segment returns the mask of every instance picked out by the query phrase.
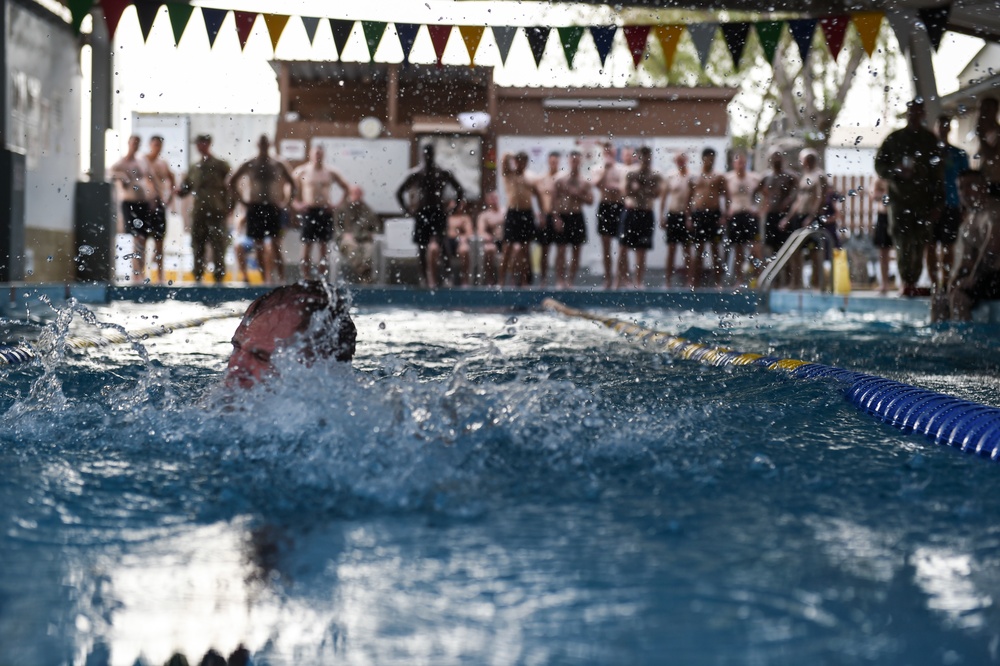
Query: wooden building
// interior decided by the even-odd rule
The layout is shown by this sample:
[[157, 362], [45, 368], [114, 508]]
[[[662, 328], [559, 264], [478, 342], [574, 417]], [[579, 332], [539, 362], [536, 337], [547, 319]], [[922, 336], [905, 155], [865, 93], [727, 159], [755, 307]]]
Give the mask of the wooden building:
[[276, 61], [273, 65], [279, 80], [281, 103], [276, 135], [279, 152], [293, 164], [305, 159], [312, 144], [323, 143], [329, 162], [363, 185], [375, 208], [385, 215], [399, 211], [391, 195], [407, 171], [418, 163], [419, 144], [428, 141], [435, 143], [440, 162], [455, 172], [474, 200], [496, 185], [497, 152], [520, 148], [527, 140], [539, 155], [549, 147], [583, 141], [595, 143], [609, 138], [632, 146], [640, 142], [653, 146], [662, 162], [669, 160], [668, 152], [684, 149], [694, 153], [706, 144], [723, 150], [728, 142], [727, 106], [737, 91], [723, 88], [506, 88], [495, 85], [491, 67]]

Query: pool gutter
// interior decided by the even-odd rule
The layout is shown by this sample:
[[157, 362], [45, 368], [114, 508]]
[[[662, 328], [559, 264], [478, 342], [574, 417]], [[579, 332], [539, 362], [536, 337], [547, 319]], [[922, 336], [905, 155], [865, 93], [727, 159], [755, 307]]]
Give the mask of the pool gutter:
[[[929, 308], [929, 298], [906, 299], [869, 292], [855, 292], [847, 296], [800, 291], [777, 290], [764, 295], [745, 290], [715, 290], [651, 289], [639, 291], [610, 291], [594, 288], [583, 288], [567, 290], [470, 288], [429, 290], [404, 287], [365, 286], [353, 285], [350, 290], [354, 306], [365, 308], [401, 307], [434, 310], [455, 310], [528, 311], [538, 309], [545, 298], [554, 297], [570, 307], [630, 311], [656, 309], [741, 314], [764, 313], [806, 315], [835, 311], [896, 319], [927, 321]], [[29, 314], [44, 315], [49, 303], [58, 306], [72, 298], [83, 304], [107, 304], [113, 302], [195, 302], [211, 305], [252, 300], [269, 289], [262, 286], [120, 286], [101, 284], [22, 284], [0, 285], [0, 315], [10, 318], [22, 318]], [[976, 312], [976, 320], [1000, 323], [1000, 302], [990, 302]]]

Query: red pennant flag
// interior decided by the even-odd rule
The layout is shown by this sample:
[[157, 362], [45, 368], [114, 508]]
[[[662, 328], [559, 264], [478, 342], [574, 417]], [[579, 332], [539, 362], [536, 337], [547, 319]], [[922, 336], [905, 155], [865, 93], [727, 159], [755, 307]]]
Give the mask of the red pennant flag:
[[644, 55], [650, 29], [650, 25], [623, 26], [623, 32], [634, 62], [634, 66], [637, 68]]
[[101, 0], [100, 3], [104, 14], [108, 29], [110, 38], [114, 37], [117, 28], [122, 14], [126, 7], [133, 3], [129, 0]]
[[826, 39], [828, 48], [832, 57], [836, 61], [842, 48], [850, 19], [849, 15], [838, 15], [821, 18], [819, 22], [823, 33]]
[[426, 25], [431, 38], [437, 61], [438, 66], [442, 66], [442, 58], [452, 30], [452, 25]]
[[237, 33], [240, 41], [241, 49], [245, 49], [246, 45], [258, 13], [234, 10], [234, 15]]

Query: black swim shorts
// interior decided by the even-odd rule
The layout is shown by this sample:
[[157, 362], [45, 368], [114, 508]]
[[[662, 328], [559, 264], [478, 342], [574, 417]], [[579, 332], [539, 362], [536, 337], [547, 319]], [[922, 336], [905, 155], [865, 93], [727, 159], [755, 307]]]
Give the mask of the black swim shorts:
[[587, 238], [586, 222], [582, 213], [560, 213], [563, 227], [561, 233], [556, 235], [555, 242], [561, 245], [572, 245], [576, 246], [581, 245], [586, 242]]
[[721, 218], [721, 212], [716, 210], [691, 211], [691, 220], [692, 224], [691, 239], [692, 242], [700, 243], [713, 242], [721, 232], [720, 222]]
[[730, 243], [735, 244], [745, 244], [755, 242], [759, 237], [759, 218], [751, 212], [747, 211], [742, 211], [735, 214], [728, 220], [726, 234]]
[[321, 242], [326, 243], [332, 239], [334, 222], [332, 212], [328, 207], [309, 207], [300, 215], [301, 225], [301, 241], [305, 243]]
[[876, 224], [873, 236], [873, 243], [875, 247], [883, 249], [894, 247], [894, 243], [889, 230], [889, 218], [887, 212], [877, 212]]
[[536, 230], [533, 211], [529, 210], [508, 209], [505, 219], [504, 226], [504, 241], [507, 243], [530, 243], [535, 237]]
[[436, 207], [426, 207], [418, 210], [415, 216], [415, 221], [412, 239], [414, 243], [420, 247], [427, 247], [432, 239], [436, 239], [441, 246], [447, 227], [447, 216], [444, 210]]
[[667, 243], [675, 243], [686, 244], [689, 240], [689, 234], [686, 225], [686, 215], [681, 212], [670, 212], [666, 214], [665, 223], [666, 221], [665, 238]]
[[642, 210], [633, 209], [626, 211], [620, 243], [627, 248], [648, 250], [652, 249], [655, 221], [653, 210]]
[[253, 240], [260, 241], [268, 237], [278, 237], [281, 232], [281, 211], [278, 206], [271, 204], [258, 203], [249, 205], [247, 211], [247, 236]]
[[123, 218], [123, 226], [125, 233], [135, 236], [144, 238], [150, 235], [150, 221], [151, 213], [149, 204], [144, 201], [122, 201], [121, 206]]
[[622, 219], [625, 209], [623, 204], [616, 202], [601, 202], [598, 207], [597, 216], [597, 228], [599, 235], [610, 237], [618, 237], [620, 234]]

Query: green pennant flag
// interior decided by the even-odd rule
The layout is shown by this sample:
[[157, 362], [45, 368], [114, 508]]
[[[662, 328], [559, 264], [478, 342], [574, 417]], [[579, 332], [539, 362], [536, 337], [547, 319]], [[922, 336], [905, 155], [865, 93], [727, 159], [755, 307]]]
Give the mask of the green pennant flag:
[[375, 54], [382, 38], [387, 25], [387, 22], [369, 21], [362, 21], [362, 27], [368, 49], [370, 60], [374, 61]]
[[761, 45], [769, 64], [773, 64], [777, 46], [780, 40], [783, 23], [782, 21], [763, 21], [754, 23], [754, 27]]
[[175, 46], [177, 46], [184, 32], [194, 10], [193, 5], [174, 3], [167, 3], [168, 14], [174, 36]]
[[579, 43], [584, 33], [584, 27], [559, 27], [557, 30], [560, 42], [563, 48], [567, 63], [570, 69], [573, 69], [573, 62], [579, 46]]
[[71, 13], [73, 30], [79, 34], [84, 18], [87, 16], [94, 4], [94, 0], [67, 0], [67, 5]]

